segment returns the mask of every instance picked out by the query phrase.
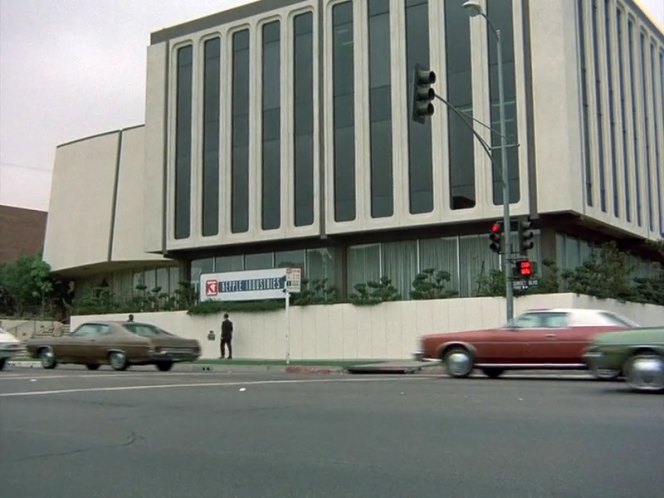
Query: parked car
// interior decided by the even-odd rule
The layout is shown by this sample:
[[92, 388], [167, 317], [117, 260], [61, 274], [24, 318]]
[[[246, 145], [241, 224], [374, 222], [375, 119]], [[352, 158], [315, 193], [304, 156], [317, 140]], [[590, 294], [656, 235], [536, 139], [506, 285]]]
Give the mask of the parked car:
[[539, 309], [529, 311], [512, 320], [503, 327], [492, 329], [424, 335], [421, 340], [421, 351], [415, 354], [421, 359], [442, 360], [448, 374], [453, 377], [467, 377], [474, 368], [479, 368], [490, 378], [499, 377], [505, 370], [520, 369], [586, 369], [583, 354], [596, 334], [636, 327], [634, 322], [609, 311], [584, 309]]
[[16, 337], [0, 327], [0, 370], [4, 369], [6, 362], [16, 354], [24, 350], [24, 347]]
[[584, 357], [591, 372], [598, 378], [604, 378], [611, 373], [617, 376], [622, 374], [629, 385], [636, 390], [653, 391], [664, 391], [664, 326], [658, 327], [635, 329], [609, 333], [597, 336], [587, 350]]
[[169, 371], [175, 362], [196, 360], [200, 355], [200, 345], [197, 340], [181, 338], [148, 323], [107, 321], [95, 321], [80, 325], [69, 336], [53, 337], [34, 337], [26, 341], [27, 352], [31, 357], [40, 359], [43, 368], [50, 369], [55, 368], [58, 363], [66, 363], [85, 364], [89, 370], [97, 370], [101, 364], [109, 364], [114, 370], [124, 370], [131, 365], [141, 365], [154, 364], [161, 371]]

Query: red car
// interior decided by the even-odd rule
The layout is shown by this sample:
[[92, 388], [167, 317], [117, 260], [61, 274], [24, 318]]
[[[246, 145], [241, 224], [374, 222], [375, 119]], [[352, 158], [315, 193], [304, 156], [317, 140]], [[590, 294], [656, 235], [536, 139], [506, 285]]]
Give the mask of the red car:
[[583, 355], [594, 336], [600, 333], [638, 327], [634, 322], [609, 311], [581, 309], [542, 309], [529, 311], [512, 320], [505, 327], [484, 330], [442, 333], [423, 336], [421, 340], [421, 351], [415, 354], [419, 359], [442, 360], [448, 374], [453, 377], [467, 377], [474, 368], [479, 368], [488, 376], [495, 379], [508, 369], [586, 369]]

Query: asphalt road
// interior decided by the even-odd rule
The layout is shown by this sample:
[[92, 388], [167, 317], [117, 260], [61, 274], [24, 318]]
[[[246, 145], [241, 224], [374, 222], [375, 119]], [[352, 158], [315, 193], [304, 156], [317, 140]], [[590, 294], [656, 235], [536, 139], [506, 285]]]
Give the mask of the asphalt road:
[[365, 376], [335, 375], [306, 376], [272, 372], [253, 373], [179, 372], [162, 373], [151, 369], [88, 372], [74, 367], [50, 370], [11, 369], [0, 373], [0, 495], [16, 498], [171, 497], [622, 497], [660, 497], [664, 488], [664, 396], [632, 393], [620, 383], [601, 383], [577, 378], [517, 376], [495, 380], [480, 378], [457, 380], [438, 375]]

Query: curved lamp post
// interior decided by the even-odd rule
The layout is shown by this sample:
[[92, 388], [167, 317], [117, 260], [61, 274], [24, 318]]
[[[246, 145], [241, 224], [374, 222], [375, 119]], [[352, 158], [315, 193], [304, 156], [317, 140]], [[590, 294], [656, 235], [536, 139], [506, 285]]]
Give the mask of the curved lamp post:
[[500, 30], [495, 28], [484, 12], [480, 3], [476, 0], [468, 0], [462, 5], [470, 17], [480, 16], [485, 19], [490, 29], [494, 33], [497, 43], [497, 54], [498, 72], [499, 106], [500, 126], [502, 179], [503, 197], [504, 252], [502, 266], [505, 279], [506, 313], [508, 322], [513, 318], [513, 291], [510, 274], [511, 246], [511, 233], [508, 168], [506, 136], [505, 107], [503, 79], [502, 44]]

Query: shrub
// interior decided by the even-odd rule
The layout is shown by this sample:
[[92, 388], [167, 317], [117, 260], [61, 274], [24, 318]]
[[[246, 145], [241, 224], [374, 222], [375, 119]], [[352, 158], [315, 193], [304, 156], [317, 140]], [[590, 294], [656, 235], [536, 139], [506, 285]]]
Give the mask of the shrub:
[[411, 298], [416, 300], [423, 299], [439, 299], [453, 297], [459, 294], [457, 291], [445, 289], [446, 285], [451, 279], [450, 272], [432, 269], [424, 269], [421, 273], [417, 274], [412, 284], [413, 289], [410, 294]]
[[349, 294], [349, 302], [355, 305], [373, 305], [388, 301], [398, 301], [401, 297], [397, 289], [393, 286], [389, 277], [381, 277], [380, 282], [371, 281], [364, 284], [359, 284], [355, 285], [356, 293]]

